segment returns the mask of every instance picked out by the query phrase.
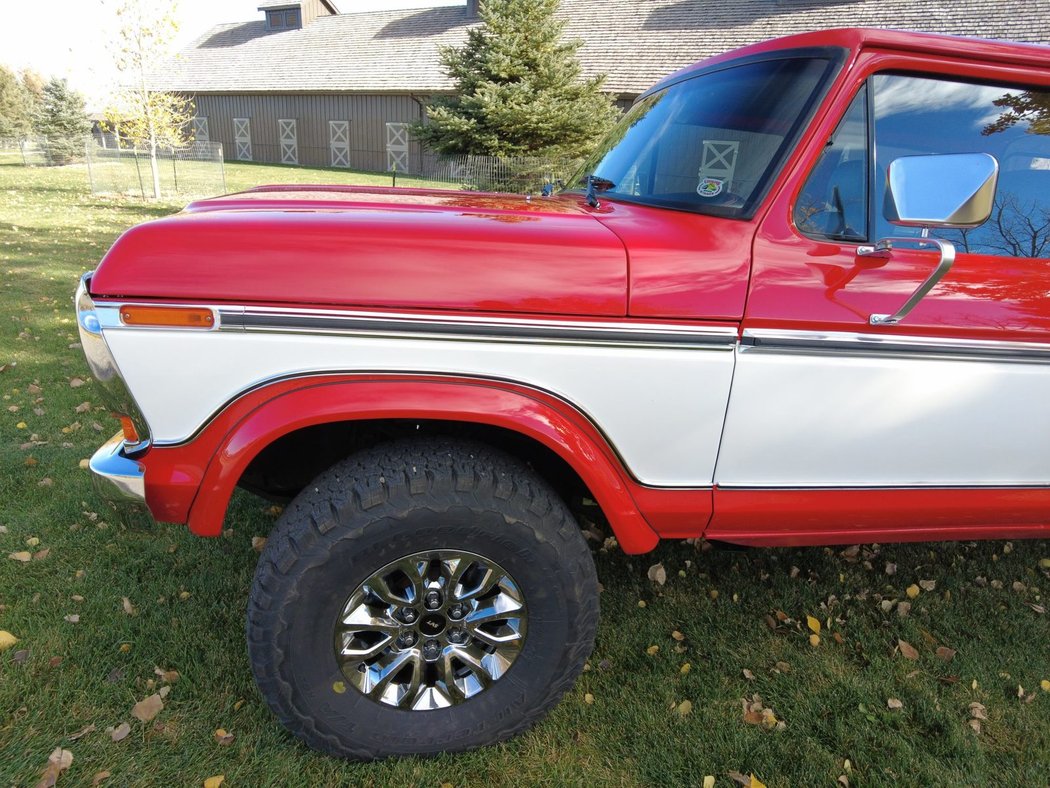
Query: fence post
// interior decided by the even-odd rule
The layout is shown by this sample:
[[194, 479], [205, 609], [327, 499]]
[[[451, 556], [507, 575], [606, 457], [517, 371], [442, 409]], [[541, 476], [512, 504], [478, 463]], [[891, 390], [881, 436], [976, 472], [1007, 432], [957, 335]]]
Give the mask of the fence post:
[[93, 195], [95, 191], [94, 188], [92, 164], [91, 161], [92, 158], [91, 153], [92, 140], [90, 137], [85, 140], [85, 160], [87, 165], [89, 180], [89, 188]]
[[171, 147], [171, 153], [173, 170], [173, 174], [174, 186], [175, 194], [178, 195], [179, 191], [178, 183], [177, 168], [176, 152], [174, 147]]
[[140, 195], [144, 202], [146, 200], [143, 183], [137, 148], [137, 146], [133, 146], [133, 153], [135, 161], [137, 174], [140, 187]]
[[22, 156], [24, 166], [28, 166], [28, 163], [25, 152], [25, 148], [26, 140], [22, 139], [19, 144], [20, 151]]
[[221, 175], [222, 179], [222, 186], [223, 194], [227, 194], [227, 188], [225, 172], [223, 149], [221, 143], [217, 143]]
[[392, 187], [396, 188], [397, 166], [396, 160], [392, 164]]

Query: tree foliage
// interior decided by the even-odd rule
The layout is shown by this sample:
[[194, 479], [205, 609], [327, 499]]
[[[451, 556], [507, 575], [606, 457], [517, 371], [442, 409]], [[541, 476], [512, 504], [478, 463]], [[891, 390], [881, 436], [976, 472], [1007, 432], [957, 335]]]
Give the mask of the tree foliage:
[[32, 123], [32, 112], [33, 104], [31, 95], [13, 71], [0, 65], [0, 139], [22, 139], [30, 132]]
[[44, 86], [39, 106], [35, 114], [33, 125], [35, 132], [46, 140], [49, 159], [52, 164], [65, 164], [84, 153], [85, 139], [90, 132], [90, 123], [85, 110], [84, 97], [69, 86], [66, 78], [51, 78]]
[[156, 155], [158, 147], [177, 147], [188, 142], [187, 132], [194, 113], [193, 104], [180, 94], [150, 90], [150, 78], [170, 52], [172, 42], [178, 30], [175, 0], [122, 0], [116, 11], [120, 24], [113, 46], [114, 60], [123, 82], [113, 94], [104, 113], [107, 128], [149, 151], [155, 197], [160, 198], [160, 186]]
[[467, 154], [501, 156], [542, 155], [568, 157], [585, 155], [613, 124], [618, 113], [610, 97], [601, 92], [604, 76], [583, 80], [577, 54], [582, 42], [561, 40], [565, 22], [555, 18], [559, 0], [481, 0], [479, 12], [483, 24], [469, 30], [466, 44], [461, 48], [446, 47], [441, 50], [442, 65], [455, 84], [456, 96], [438, 98], [428, 106], [429, 122], [415, 125], [414, 134], [429, 148], [443, 154]]
[[1043, 91], [1023, 91], [1018, 93], [1007, 93], [993, 102], [995, 106], [1005, 110], [996, 120], [986, 125], [982, 132], [985, 136], [1005, 131], [1020, 123], [1027, 124], [1026, 132], [1031, 134], [1050, 135], [1050, 93]]

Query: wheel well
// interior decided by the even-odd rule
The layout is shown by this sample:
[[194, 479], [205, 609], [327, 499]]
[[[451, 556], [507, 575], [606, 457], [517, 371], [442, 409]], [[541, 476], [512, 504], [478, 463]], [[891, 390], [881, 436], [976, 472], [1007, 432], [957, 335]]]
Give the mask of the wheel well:
[[243, 488], [269, 499], [281, 502], [290, 500], [316, 476], [337, 462], [359, 451], [391, 440], [415, 436], [452, 436], [477, 440], [499, 449], [523, 461], [542, 477], [569, 506], [575, 509], [583, 499], [595, 500], [590, 490], [573, 468], [555, 452], [536, 440], [506, 428], [455, 421], [390, 419], [391, 420], [341, 421], [306, 427], [283, 436], [267, 446], [251, 461], [237, 484]]

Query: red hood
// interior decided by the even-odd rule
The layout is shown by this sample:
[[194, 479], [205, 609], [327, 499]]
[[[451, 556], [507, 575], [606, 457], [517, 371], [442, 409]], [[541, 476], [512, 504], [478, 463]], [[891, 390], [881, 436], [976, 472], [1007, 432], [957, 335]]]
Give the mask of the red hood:
[[193, 203], [182, 213], [132, 228], [112, 246], [91, 281], [92, 294], [100, 297], [158, 299], [207, 302], [247, 302], [617, 316], [626, 315], [627, 269], [625, 248], [615, 235], [589, 214], [578, 197], [543, 198], [451, 191], [319, 186], [268, 187]]

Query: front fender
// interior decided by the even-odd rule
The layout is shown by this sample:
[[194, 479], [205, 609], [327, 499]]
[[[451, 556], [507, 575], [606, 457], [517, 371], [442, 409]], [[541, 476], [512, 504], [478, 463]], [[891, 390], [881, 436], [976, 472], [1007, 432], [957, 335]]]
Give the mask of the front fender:
[[200, 535], [219, 535], [231, 494], [248, 465], [267, 446], [284, 435], [305, 427], [348, 420], [394, 419], [445, 420], [489, 425], [509, 429], [543, 444], [567, 462], [584, 481], [605, 514], [624, 552], [642, 553], [654, 548], [659, 538], [640, 513], [629, 490], [630, 479], [611, 447], [591, 422], [577, 410], [550, 394], [518, 385], [495, 381], [430, 377], [383, 376], [326, 376], [302, 378], [273, 385], [274, 391], [258, 390], [247, 396], [259, 403], [253, 407], [239, 407], [240, 418], [225, 417], [230, 427], [213, 449], [187, 517], [190, 530]]

